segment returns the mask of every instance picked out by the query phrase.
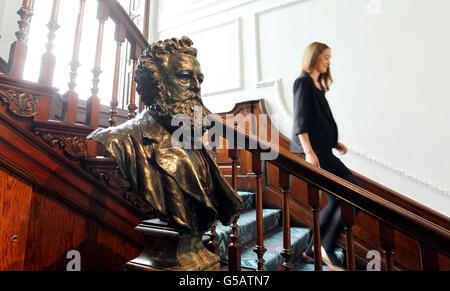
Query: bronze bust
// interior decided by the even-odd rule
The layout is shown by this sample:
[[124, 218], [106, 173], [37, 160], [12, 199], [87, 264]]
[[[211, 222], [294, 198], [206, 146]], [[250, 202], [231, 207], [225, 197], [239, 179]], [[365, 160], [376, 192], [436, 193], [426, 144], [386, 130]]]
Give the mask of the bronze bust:
[[[229, 225], [242, 208], [242, 200], [225, 179], [209, 152], [204, 148], [182, 148], [173, 146], [172, 135], [175, 129], [171, 124], [172, 118], [178, 114], [184, 114], [194, 123], [194, 107], [203, 105], [200, 93], [203, 77], [197, 57], [197, 50], [192, 47], [192, 41], [186, 37], [179, 39], [175, 38], [152, 44], [139, 59], [135, 77], [138, 92], [147, 108], [134, 119], [116, 127], [96, 130], [88, 137], [104, 145], [106, 149], [115, 159], [122, 175], [129, 180], [133, 191], [143, 196], [153, 208], [159, 219], [168, 223], [181, 233], [198, 236], [209, 230], [216, 219], [220, 220], [224, 225]], [[201, 125], [202, 132], [208, 129]]]

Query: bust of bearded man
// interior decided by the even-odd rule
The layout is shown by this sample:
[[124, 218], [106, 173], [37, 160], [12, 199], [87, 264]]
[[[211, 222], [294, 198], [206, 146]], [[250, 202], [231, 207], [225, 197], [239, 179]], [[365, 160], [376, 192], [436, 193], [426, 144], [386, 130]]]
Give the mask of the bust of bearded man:
[[[181, 39], [174, 38], [153, 44], [140, 56], [135, 76], [137, 91], [147, 108], [134, 119], [128, 121], [120, 126], [97, 130], [89, 135], [88, 139], [92, 139], [102, 144], [117, 162], [121, 174], [130, 182], [132, 190], [142, 196], [151, 205], [159, 219], [166, 222], [180, 232], [196, 236], [202, 235], [209, 230], [217, 219], [224, 225], [231, 224], [242, 208], [242, 200], [225, 179], [211, 155], [204, 147], [196, 148], [175, 146], [172, 137], [175, 129], [172, 125], [172, 119], [181, 113], [194, 124], [195, 120], [194, 108], [204, 108], [200, 94], [203, 77], [197, 57], [197, 50], [192, 47], [192, 42], [187, 36]], [[208, 129], [201, 123], [202, 134]], [[202, 120], [206, 115], [206, 111], [202, 110]]]

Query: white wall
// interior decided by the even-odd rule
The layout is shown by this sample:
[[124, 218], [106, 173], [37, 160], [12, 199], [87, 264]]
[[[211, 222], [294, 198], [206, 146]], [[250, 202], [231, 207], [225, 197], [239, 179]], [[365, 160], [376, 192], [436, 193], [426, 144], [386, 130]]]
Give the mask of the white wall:
[[199, 58], [206, 77], [203, 89], [204, 102], [212, 111], [230, 111], [236, 102], [265, 98], [269, 109], [279, 128], [285, 135], [290, 136], [292, 117], [292, 84], [299, 73], [302, 53], [305, 47], [313, 41], [326, 42], [333, 50], [332, 68], [335, 81], [328, 98], [340, 130], [340, 138], [352, 151], [342, 159], [350, 168], [450, 217], [450, 157], [445, 153], [450, 147], [450, 84], [449, 80], [450, 52], [450, 1], [446, 0], [201, 0], [159, 0], [154, 7], [158, 8], [153, 35], [154, 40], [185, 35], [191, 37], [199, 51]]
[[7, 62], [9, 58], [10, 47], [13, 42], [17, 40], [15, 33], [19, 28], [17, 21], [19, 20], [19, 16], [16, 12], [21, 8], [22, 1], [12, 0], [0, 0], [0, 36], [1, 34], [0, 43], [0, 56]]

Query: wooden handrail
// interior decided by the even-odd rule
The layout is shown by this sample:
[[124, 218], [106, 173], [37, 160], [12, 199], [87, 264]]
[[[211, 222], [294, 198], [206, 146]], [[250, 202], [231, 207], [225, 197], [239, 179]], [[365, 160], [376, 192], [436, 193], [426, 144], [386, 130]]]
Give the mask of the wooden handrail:
[[267, 161], [297, 177], [337, 197], [352, 206], [359, 209], [372, 216], [389, 226], [397, 230], [402, 232], [434, 249], [438, 250], [449, 257], [450, 253], [450, 231], [443, 227], [427, 220], [376, 195], [334, 175], [326, 171], [311, 165], [300, 158], [296, 154], [282, 150], [278, 146], [264, 140], [253, 134], [248, 133], [229, 122], [228, 122], [218, 115], [210, 113], [211, 121], [223, 125], [223, 132], [234, 132], [239, 137], [244, 139], [246, 145], [253, 144], [259, 145], [254, 149], [244, 148], [252, 153], [258, 155], [266, 151], [271, 151], [279, 156], [275, 160]]
[[122, 24], [127, 32], [127, 39], [131, 42], [135, 42], [142, 50], [146, 49], [149, 45], [148, 41], [140, 30], [136, 26], [131, 19], [128, 14], [120, 4], [117, 0], [102, 0], [110, 9], [110, 17], [117, 23]]

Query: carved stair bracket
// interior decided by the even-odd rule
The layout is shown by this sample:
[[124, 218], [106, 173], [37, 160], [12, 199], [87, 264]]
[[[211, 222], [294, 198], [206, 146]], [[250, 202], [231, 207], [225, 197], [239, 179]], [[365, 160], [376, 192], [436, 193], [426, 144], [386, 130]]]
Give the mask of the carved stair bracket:
[[116, 162], [111, 158], [87, 157], [82, 157], [82, 163], [85, 170], [108, 187], [118, 191], [114, 192], [122, 192], [121, 198], [125, 199], [129, 203], [141, 212], [147, 214], [153, 212], [153, 209], [147, 201], [140, 195], [130, 190], [131, 185], [127, 178], [122, 176]]
[[1, 102], [8, 105], [8, 109], [14, 114], [20, 117], [27, 118], [37, 116], [38, 112], [39, 97], [26, 92], [21, 92], [16, 90], [10, 89], [0, 88], [0, 94]]
[[122, 189], [126, 190], [130, 187], [130, 183], [120, 175], [119, 171], [117, 167], [113, 168], [91, 168], [90, 171], [97, 179], [104, 181], [107, 186], [116, 189]]
[[153, 209], [148, 202], [147, 202], [139, 195], [133, 192], [125, 192], [123, 196], [125, 200], [126, 200], [133, 205], [142, 212], [145, 213], [152, 213], [153, 211]]
[[65, 154], [72, 158], [80, 158], [87, 155], [87, 141], [84, 137], [76, 136], [72, 136], [60, 134], [56, 134], [47, 132], [41, 132], [35, 129], [35, 134], [41, 136], [43, 140], [47, 143], [52, 146], [59, 146], [63, 150]]
[[124, 190], [123, 198], [139, 210], [144, 213], [151, 213], [153, 210], [149, 203], [144, 200], [141, 196], [136, 193], [128, 191], [131, 185], [127, 179], [121, 176], [118, 167], [93, 167], [89, 169], [90, 173], [94, 176], [99, 180], [103, 181], [105, 185], [114, 189], [120, 190]]

